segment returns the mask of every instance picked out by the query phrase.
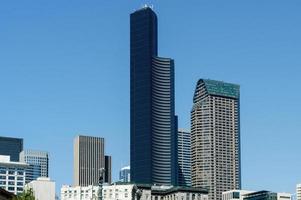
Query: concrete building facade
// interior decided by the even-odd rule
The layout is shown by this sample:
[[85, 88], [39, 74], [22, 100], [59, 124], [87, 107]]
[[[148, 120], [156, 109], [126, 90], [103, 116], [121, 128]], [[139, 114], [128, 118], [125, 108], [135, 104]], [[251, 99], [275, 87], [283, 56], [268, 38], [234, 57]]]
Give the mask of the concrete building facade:
[[240, 97], [239, 92], [239, 85], [205, 79], [200, 79], [197, 84], [193, 99], [193, 106], [191, 112], [191, 128], [192, 168], [192, 187], [203, 187], [209, 189], [209, 200], [222, 200], [222, 192], [236, 189], [240, 189], [241, 185], [240, 158], [240, 110], [239, 101]]
[[51, 181], [50, 178], [42, 177], [38, 178], [37, 179], [37, 180], [32, 181], [25, 186], [25, 190], [32, 189], [35, 199], [40, 200], [55, 200], [55, 182]]

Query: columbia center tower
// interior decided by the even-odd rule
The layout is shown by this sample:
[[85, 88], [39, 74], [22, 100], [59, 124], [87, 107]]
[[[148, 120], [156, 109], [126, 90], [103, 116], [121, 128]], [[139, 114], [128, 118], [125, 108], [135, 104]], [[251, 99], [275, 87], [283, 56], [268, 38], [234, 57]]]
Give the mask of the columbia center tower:
[[157, 17], [154, 11], [149, 7], [145, 7], [136, 11], [130, 15], [130, 89], [131, 93], [130, 102], [131, 108], [130, 113], [131, 139], [130, 143], [131, 149], [131, 181], [138, 183], [176, 185], [177, 158], [176, 151], [177, 137], [176, 139], [177, 121], [175, 116], [174, 87], [174, 61], [169, 58], [158, 57], [158, 47], [157, 42], [158, 38], [157, 31]]

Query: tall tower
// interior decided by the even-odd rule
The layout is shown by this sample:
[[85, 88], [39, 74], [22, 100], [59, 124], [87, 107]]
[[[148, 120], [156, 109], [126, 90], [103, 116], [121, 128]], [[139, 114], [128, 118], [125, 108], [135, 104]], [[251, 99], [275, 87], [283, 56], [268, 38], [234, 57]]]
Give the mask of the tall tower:
[[131, 97], [130, 101], [131, 109], [130, 123], [131, 127], [131, 181], [138, 183], [161, 184], [176, 184], [176, 152], [174, 151], [176, 139], [175, 119], [174, 108], [174, 61], [171, 59], [158, 57], [157, 38], [157, 17], [154, 11], [148, 6], [136, 11], [130, 15], [130, 67], [131, 79], [130, 83]]
[[181, 186], [191, 186], [191, 136], [190, 132], [181, 129], [179, 130], [178, 131], [178, 177], [178, 185]]
[[77, 136], [74, 141], [74, 186], [82, 186], [97, 185], [99, 179], [100, 173], [102, 168], [105, 169], [104, 142], [104, 138], [95, 137], [87, 136]]
[[197, 84], [194, 95], [193, 102], [193, 107], [191, 111], [191, 129], [192, 151], [192, 187], [204, 187], [209, 189], [209, 200], [221, 200], [223, 192], [236, 189], [240, 189], [241, 185], [240, 160], [240, 124], [239, 85], [232, 84], [219, 81], [200, 79]]

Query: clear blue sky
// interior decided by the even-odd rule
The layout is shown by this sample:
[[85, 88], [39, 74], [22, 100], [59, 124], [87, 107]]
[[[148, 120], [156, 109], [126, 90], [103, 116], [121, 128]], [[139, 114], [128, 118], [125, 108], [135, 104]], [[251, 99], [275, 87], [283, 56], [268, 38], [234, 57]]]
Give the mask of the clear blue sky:
[[153, 4], [159, 19], [159, 55], [175, 58], [176, 74], [176, 112], [179, 116], [179, 127], [189, 129], [193, 93], [196, 82], [199, 78], [208, 78], [241, 84], [241, 127], [242, 149], [242, 181], [244, 189], [258, 190], [263, 189], [278, 191], [294, 192], [296, 183], [301, 181], [301, 130], [301, 95], [300, 91], [301, 81], [301, 1], [297, 0], [285, 1], [281, 0], [217, 1], [202, 0], [196, 1], [125, 1], [77, 0], [67, 1], [57, 0], [45, 1], [35, 0], [17, 1], [11, 0], [0, 2], [0, 130], [0, 135], [21, 137], [25, 139], [25, 148], [46, 150], [50, 152], [50, 176], [57, 181], [57, 186], [72, 183], [73, 138], [79, 134], [83, 134], [104, 137], [106, 141], [106, 152], [113, 156], [113, 177], [116, 181], [119, 168], [129, 163], [129, 14], [146, 3]]

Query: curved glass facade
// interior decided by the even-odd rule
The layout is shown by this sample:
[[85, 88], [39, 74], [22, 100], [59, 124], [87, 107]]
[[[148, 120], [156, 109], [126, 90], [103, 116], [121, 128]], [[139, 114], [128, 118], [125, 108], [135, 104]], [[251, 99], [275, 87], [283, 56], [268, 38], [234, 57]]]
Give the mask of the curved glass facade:
[[157, 56], [157, 17], [151, 8], [147, 7], [139, 10], [131, 14], [130, 21], [130, 48], [131, 86], [131, 177], [131, 181], [138, 183], [161, 184], [174, 184], [176, 175], [174, 167], [176, 158], [172, 150], [175, 146], [176, 138], [174, 107], [174, 63], [172, 59], [166, 58], [161, 58]]

